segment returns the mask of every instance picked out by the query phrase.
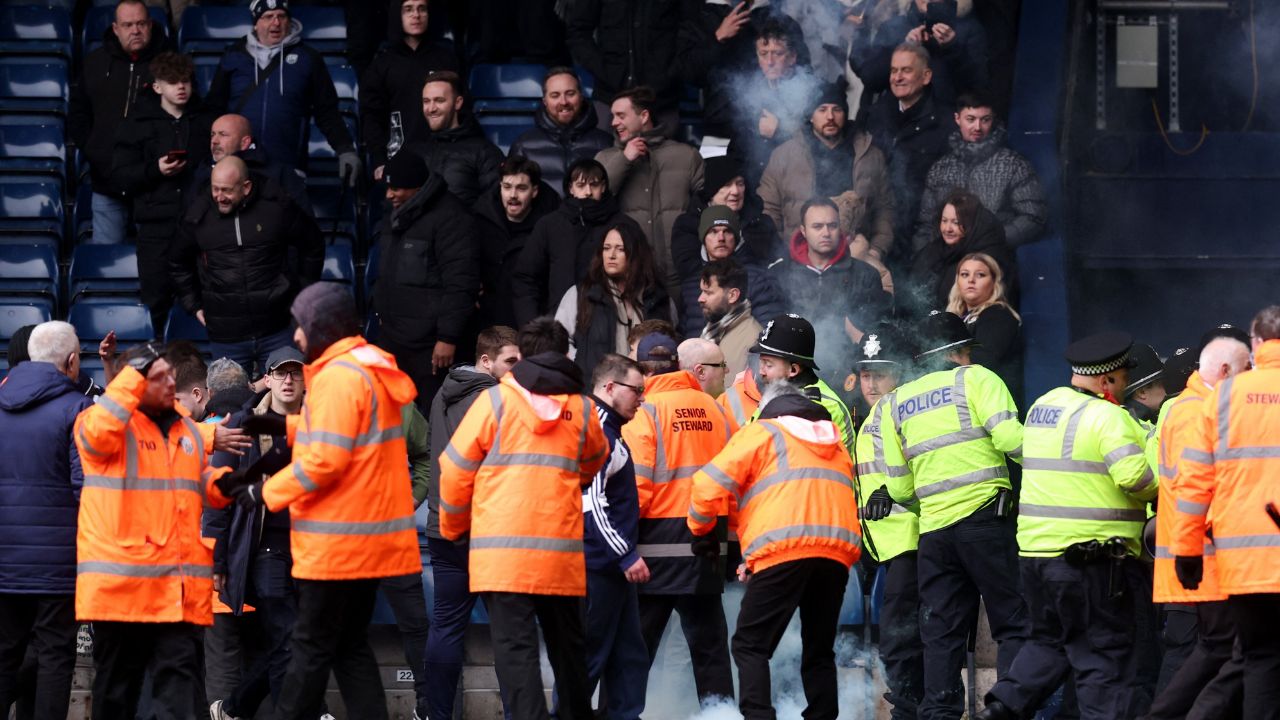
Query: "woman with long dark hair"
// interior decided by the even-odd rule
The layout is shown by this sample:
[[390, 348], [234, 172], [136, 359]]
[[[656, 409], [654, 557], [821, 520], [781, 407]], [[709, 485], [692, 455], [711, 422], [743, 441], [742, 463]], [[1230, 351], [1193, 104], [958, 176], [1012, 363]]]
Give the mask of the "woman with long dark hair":
[[1004, 276], [1006, 297], [1016, 299], [1016, 259], [1013, 249], [1006, 243], [1003, 228], [996, 216], [981, 204], [976, 196], [964, 190], [955, 190], [946, 198], [935, 225], [937, 229], [931, 242], [919, 250], [913, 259], [909, 273], [909, 281], [912, 291], [907, 304], [922, 312], [945, 307], [961, 258], [972, 253], [984, 253], [992, 257], [999, 264]]
[[588, 374], [606, 353], [628, 353], [627, 336], [630, 328], [642, 321], [652, 319], [675, 320], [670, 301], [658, 278], [651, 249], [643, 234], [634, 224], [616, 223], [609, 228], [592, 260], [585, 279], [565, 292], [555, 316], [571, 333], [576, 363]]

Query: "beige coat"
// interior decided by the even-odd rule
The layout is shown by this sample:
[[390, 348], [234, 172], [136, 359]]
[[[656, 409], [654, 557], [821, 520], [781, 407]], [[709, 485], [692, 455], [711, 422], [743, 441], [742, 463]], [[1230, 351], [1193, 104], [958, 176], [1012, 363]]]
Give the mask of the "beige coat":
[[763, 329], [760, 323], [749, 313], [744, 313], [742, 317], [738, 320], [720, 340], [719, 345], [727, 364], [726, 377], [730, 380], [747, 367], [748, 351], [757, 341]]

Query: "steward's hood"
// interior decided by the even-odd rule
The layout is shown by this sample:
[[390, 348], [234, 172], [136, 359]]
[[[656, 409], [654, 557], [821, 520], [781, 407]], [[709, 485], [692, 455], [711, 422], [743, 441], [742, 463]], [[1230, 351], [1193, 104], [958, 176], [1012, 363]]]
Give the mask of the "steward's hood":
[[545, 434], [562, 422], [566, 409], [573, 411], [569, 406], [572, 399], [577, 406], [576, 396], [581, 394], [583, 386], [581, 369], [566, 357], [557, 353], [547, 352], [523, 359], [500, 382], [517, 391], [528, 405], [534, 419], [531, 429], [538, 434]]
[[686, 370], [678, 370], [651, 376], [645, 382], [645, 396], [676, 390], [692, 389], [701, 392], [701, 387], [693, 374]]
[[398, 368], [394, 356], [371, 344], [361, 336], [357, 335], [339, 340], [328, 347], [322, 355], [303, 368], [307, 387], [313, 387], [314, 377], [329, 364], [345, 354], [351, 354], [359, 365], [376, 377], [385, 389], [390, 399], [398, 405], [405, 405], [416, 397], [417, 391], [410, 377]]
[[768, 401], [761, 411], [760, 420], [771, 420], [779, 425], [790, 436], [808, 445], [822, 457], [832, 457], [838, 451], [843, 449], [841, 435], [830, 418], [828, 411], [821, 405], [801, 395], [789, 394]]
[[740, 382], [744, 392], [747, 397], [758, 403], [761, 398], [761, 392], [759, 388], [754, 373], [749, 367], [740, 372], [735, 378], [733, 384], [737, 386]]
[[451, 367], [439, 391], [447, 408], [473, 393], [481, 391], [497, 384], [497, 380], [490, 375], [477, 371], [473, 365]]
[[791, 239], [791, 259], [806, 266], [821, 272], [827, 270], [841, 261], [847, 254], [851, 239], [847, 234], [841, 233], [840, 240], [837, 247], [837, 253], [828, 265], [822, 268], [813, 268], [809, 261], [807, 241], [801, 230], [797, 230]]
[[81, 394], [75, 383], [65, 375], [57, 370], [52, 363], [45, 362], [25, 361], [10, 371], [0, 387], [0, 409], [11, 412], [22, 412], [42, 405], [64, 394]]

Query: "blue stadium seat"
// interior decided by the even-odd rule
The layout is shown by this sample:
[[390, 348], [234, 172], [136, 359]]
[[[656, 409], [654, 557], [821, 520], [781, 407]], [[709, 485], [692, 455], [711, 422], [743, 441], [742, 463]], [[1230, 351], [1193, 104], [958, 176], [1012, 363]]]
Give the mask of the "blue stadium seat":
[[197, 55], [193, 57], [194, 63], [194, 83], [195, 91], [202, 97], [207, 95], [213, 79], [219, 66], [220, 56], [216, 55]]
[[58, 266], [56, 250], [44, 244], [26, 245], [5, 244], [0, 246], [0, 294], [11, 296], [25, 296], [46, 298], [51, 302], [57, 299]]
[[542, 89], [541, 84], [546, 71], [546, 66], [535, 64], [479, 64], [471, 69], [468, 90], [472, 99], [472, 106], [477, 117], [494, 113], [520, 114], [536, 112], [541, 103]]
[[15, 332], [24, 326], [38, 324], [52, 319], [52, 309], [50, 305], [30, 300], [10, 298], [0, 298], [0, 341], [7, 352], [8, 342]]
[[856, 567], [850, 571], [847, 585], [839, 615], [839, 626], [862, 626], [865, 622], [866, 616], [864, 598]]
[[364, 270], [363, 285], [364, 295], [367, 306], [372, 304], [373, 288], [377, 281], [381, 251], [380, 248], [381, 243], [374, 240], [371, 242]]
[[127, 302], [112, 303], [94, 300], [77, 302], [71, 306], [68, 320], [76, 329], [81, 345], [82, 352], [95, 353], [100, 342], [111, 331], [115, 330], [117, 341], [122, 349], [138, 343], [154, 339], [149, 309], [141, 303]]
[[329, 63], [326, 57], [326, 64], [334, 85], [339, 101], [339, 110], [346, 115], [357, 116], [358, 80], [355, 69], [344, 61], [340, 64]]
[[311, 201], [317, 222], [324, 233], [328, 244], [340, 243], [351, 244], [355, 243], [357, 232], [357, 214], [354, 190], [346, 189], [335, 177], [308, 179], [308, 196]]
[[139, 277], [135, 246], [122, 244], [87, 244], [76, 247], [73, 251], [68, 276], [67, 298], [73, 303], [85, 296], [116, 295], [136, 295], [139, 291]]
[[192, 342], [203, 353], [207, 355], [210, 351], [210, 343], [205, 326], [187, 312], [179, 305], [175, 304], [171, 309], [167, 320], [164, 335], [165, 342], [171, 342], [177, 340], [184, 340]]
[[329, 244], [325, 250], [325, 258], [321, 280], [353, 284], [355, 277], [355, 269], [352, 248], [350, 244]]
[[66, 116], [69, 94], [69, 62], [58, 58], [0, 57], [0, 114], [13, 113]]
[[299, 5], [292, 8], [292, 16], [302, 24], [302, 40], [323, 54], [345, 56], [347, 48], [347, 30], [344, 12], [341, 7], [327, 7], [311, 5]]
[[22, 115], [0, 115], [0, 172], [7, 174], [30, 174], [49, 175], [65, 182], [67, 169], [64, 124], [51, 122], [40, 122]]
[[0, 54], [27, 56], [55, 56], [70, 61], [72, 57], [72, 46], [71, 19], [67, 9], [54, 7], [16, 6], [7, 4], [0, 7]]
[[485, 136], [492, 142], [500, 148], [504, 155], [509, 151], [510, 147], [521, 134], [534, 127], [533, 115], [521, 115], [491, 114], [477, 117]]
[[178, 34], [178, 43], [183, 52], [191, 54], [210, 54], [221, 55], [228, 44], [246, 36], [252, 29], [252, 19], [246, 7], [240, 6], [189, 5], [183, 12]]
[[[309, 125], [307, 161], [308, 182], [318, 178], [337, 178], [337, 154], [313, 120]], [[348, 114], [343, 114], [343, 119], [352, 140], [358, 142], [359, 136], [355, 116]]]
[[60, 182], [49, 178], [38, 178], [10, 175], [0, 175], [0, 235], [40, 235], [53, 238], [60, 242], [63, 234], [64, 212]]
[[[115, 2], [105, 5], [99, 5], [89, 8], [78, 39], [81, 59], [102, 44], [104, 35], [110, 28], [114, 20]], [[159, 31], [163, 36], [168, 37], [169, 31], [169, 21], [165, 8], [152, 6], [147, 9], [154, 23], [153, 33]]]

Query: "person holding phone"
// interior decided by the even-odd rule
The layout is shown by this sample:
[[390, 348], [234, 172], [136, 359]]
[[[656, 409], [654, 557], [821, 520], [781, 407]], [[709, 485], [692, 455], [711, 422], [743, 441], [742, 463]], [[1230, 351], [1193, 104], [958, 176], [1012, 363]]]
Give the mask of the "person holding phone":
[[113, 152], [113, 177], [131, 203], [138, 230], [137, 253], [142, 302], [151, 310], [153, 328], [157, 336], [162, 335], [173, 298], [166, 259], [169, 242], [176, 232], [178, 220], [190, 194], [194, 170], [208, 155], [213, 116], [202, 108], [193, 90], [194, 65], [190, 57], [173, 51], [156, 55], [150, 64], [154, 80], [145, 100], [141, 101], [119, 132]]

